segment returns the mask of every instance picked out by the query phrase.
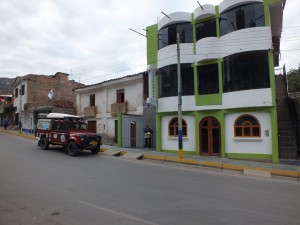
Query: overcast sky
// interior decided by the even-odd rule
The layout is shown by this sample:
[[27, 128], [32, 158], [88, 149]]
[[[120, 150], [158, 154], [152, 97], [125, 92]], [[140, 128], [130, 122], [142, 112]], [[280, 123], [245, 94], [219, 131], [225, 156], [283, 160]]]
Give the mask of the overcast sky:
[[[148, 26], [156, 23], [157, 19], [163, 17], [161, 11], [168, 14], [180, 11], [192, 13], [198, 6], [197, 0], [162, 0], [158, 1], [142, 0], [128, 0], [124, 1], [110, 0], [0, 0], [0, 77], [13, 77], [29, 74], [40, 74], [51, 75], [59, 71], [72, 74], [70, 78], [86, 84], [91, 84], [118, 77], [145, 71], [146, 67], [146, 38], [129, 30], [131, 28], [145, 34], [143, 30]], [[285, 63], [287, 70], [297, 68], [300, 61], [299, 55], [300, 51], [299, 0], [287, 0], [283, 18], [284, 22], [281, 43], [281, 55], [280, 68]], [[203, 5], [208, 3], [219, 4], [221, 0], [198, 0]]]

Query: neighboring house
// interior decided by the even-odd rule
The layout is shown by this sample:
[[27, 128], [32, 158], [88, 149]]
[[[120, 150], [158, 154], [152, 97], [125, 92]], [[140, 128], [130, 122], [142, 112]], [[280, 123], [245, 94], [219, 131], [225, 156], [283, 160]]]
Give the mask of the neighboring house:
[[[90, 130], [99, 133], [105, 134], [117, 141], [120, 137], [119, 144], [124, 146], [124, 143], [122, 144], [121, 136], [125, 137], [126, 133], [130, 133], [130, 131], [122, 133], [122, 124], [120, 120], [122, 120], [121, 114], [132, 115], [132, 117], [140, 120], [140, 116], [144, 115], [144, 109], [146, 105], [146, 101], [148, 96], [148, 78], [147, 73], [138, 73], [140, 74], [130, 75], [115, 79], [108, 80], [97, 84], [90, 85], [80, 88], [75, 89], [76, 95], [77, 111], [77, 115], [84, 116]], [[136, 131], [143, 128], [144, 125], [141, 121], [137, 126], [138, 129], [133, 130]], [[133, 119], [130, 124], [136, 126], [136, 123]], [[123, 126], [125, 121], [123, 120]]]
[[84, 85], [68, 79], [69, 74], [58, 72], [56, 74], [51, 76], [43, 75], [37, 75], [31, 74], [15, 78], [15, 80], [12, 85], [14, 92], [14, 124], [18, 125], [20, 121], [22, 124], [22, 130], [26, 132], [33, 132], [39, 114], [44, 113], [57, 112], [71, 114], [76, 114], [76, 108], [75, 104], [76, 100], [76, 96], [72, 89], [84, 86]]
[[184, 154], [191, 154], [237, 158], [271, 159], [274, 163], [279, 161], [278, 146], [278, 135], [275, 87], [274, 66], [278, 66], [280, 50], [280, 38], [282, 27], [282, 19], [285, 0], [225, 0], [217, 6], [209, 5], [200, 6], [193, 13], [179, 12], [170, 14], [161, 19], [158, 24], [147, 27], [147, 56], [148, 64], [157, 67], [156, 80], [156, 93], [158, 104], [156, 120], [157, 128], [157, 151], [178, 151], [178, 117], [177, 64], [177, 53], [176, 34], [179, 33], [180, 41], [180, 53], [182, 88], [183, 148]]
[[9, 125], [13, 124], [14, 118], [12, 115], [13, 115], [13, 98], [11, 94], [0, 94], [0, 125], [3, 126], [4, 120], [7, 120], [9, 124]]

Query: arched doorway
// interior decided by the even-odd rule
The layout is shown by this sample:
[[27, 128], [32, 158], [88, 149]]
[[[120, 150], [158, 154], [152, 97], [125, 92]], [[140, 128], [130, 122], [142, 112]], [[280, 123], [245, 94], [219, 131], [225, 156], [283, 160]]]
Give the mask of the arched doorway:
[[199, 128], [199, 132], [200, 138], [199, 136], [200, 148], [200, 155], [217, 156], [219, 156], [221, 152], [220, 153], [221, 145], [221, 132], [220, 125], [218, 121], [218, 120], [213, 117], [205, 117], [200, 123]]

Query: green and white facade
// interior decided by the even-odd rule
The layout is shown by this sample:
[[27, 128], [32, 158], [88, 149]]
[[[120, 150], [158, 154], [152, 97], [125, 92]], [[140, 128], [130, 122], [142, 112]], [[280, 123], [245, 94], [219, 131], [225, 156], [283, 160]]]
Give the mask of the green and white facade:
[[282, 18], [285, 0], [225, 0], [217, 6], [211, 5], [200, 6], [193, 12], [176, 12], [163, 17], [157, 24], [147, 27], [147, 63], [156, 69], [153, 81], [154, 89], [154, 97], [157, 103], [156, 128], [157, 151], [163, 151], [178, 152], [177, 122], [178, 108], [177, 73], [177, 53], [176, 34], [179, 33], [180, 39], [180, 58], [182, 87], [183, 149], [184, 154], [205, 155], [215, 155], [234, 158], [270, 159], [275, 163], [279, 161], [278, 152], [278, 137], [274, 66], [278, 66], [280, 47], [280, 39], [282, 24]]

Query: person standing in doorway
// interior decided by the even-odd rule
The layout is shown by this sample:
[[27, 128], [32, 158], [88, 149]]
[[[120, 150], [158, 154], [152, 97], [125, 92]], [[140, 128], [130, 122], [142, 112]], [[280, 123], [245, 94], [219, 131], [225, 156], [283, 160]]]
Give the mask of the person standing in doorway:
[[152, 133], [153, 133], [151, 129], [147, 124], [146, 127], [144, 131], [145, 144], [145, 148], [151, 148], [151, 141]]
[[8, 126], [8, 120], [6, 118], [4, 121], [4, 129], [6, 130]]

